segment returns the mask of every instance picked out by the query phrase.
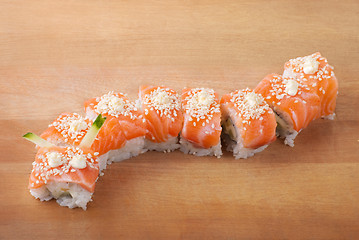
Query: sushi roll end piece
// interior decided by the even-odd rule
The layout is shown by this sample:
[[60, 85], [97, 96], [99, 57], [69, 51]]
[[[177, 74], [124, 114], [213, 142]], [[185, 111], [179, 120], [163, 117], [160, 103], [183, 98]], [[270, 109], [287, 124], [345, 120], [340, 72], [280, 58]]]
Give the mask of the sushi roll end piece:
[[263, 151], [268, 145], [276, 139], [276, 122], [274, 113], [262, 96], [247, 88], [244, 90], [238, 90], [223, 96], [221, 100], [222, 124], [223, 131], [222, 133], [224, 142], [227, 146], [227, 150], [232, 152], [236, 159], [241, 158], [245, 158], [253, 156], [255, 153]]
[[48, 201], [52, 199], [56, 199], [58, 204], [62, 206], [66, 206], [70, 208], [80, 207], [86, 210], [87, 204], [91, 200], [99, 173], [98, 159], [95, 152], [87, 148], [80, 148], [71, 146], [65, 147], [54, 146], [52, 147], [40, 147], [33, 163], [33, 168], [30, 175], [29, 184], [30, 193], [36, 198], [42, 201]]
[[62, 206], [66, 206], [70, 208], [80, 207], [86, 210], [87, 204], [91, 199], [100, 170], [98, 159], [98, 152], [95, 152], [90, 148], [97, 135], [106, 119], [99, 115], [94, 122], [83, 138], [79, 146], [70, 145], [62, 146], [57, 146], [34, 134], [28, 133], [23, 136], [27, 140], [31, 141], [39, 146], [38, 150], [29, 179], [29, 186], [30, 192], [34, 197], [43, 201], [47, 201], [53, 198], [57, 199], [57, 202]]
[[334, 73], [334, 68], [330, 66], [326, 58], [322, 56], [319, 52], [317, 52], [310, 55], [304, 57], [300, 57], [292, 59], [285, 63], [284, 68], [283, 77], [298, 78], [303, 82], [310, 88], [317, 92], [320, 100], [321, 109], [318, 116], [323, 118], [333, 120], [335, 116], [336, 99], [338, 92], [338, 82], [336, 77]]

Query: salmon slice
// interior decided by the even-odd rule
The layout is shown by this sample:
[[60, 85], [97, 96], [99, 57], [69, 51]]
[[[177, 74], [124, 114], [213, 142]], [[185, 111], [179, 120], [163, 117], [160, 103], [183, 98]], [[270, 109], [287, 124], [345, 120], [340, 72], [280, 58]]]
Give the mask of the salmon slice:
[[194, 145], [193, 146], [207, 149], [220, 144], [221, 127], [220, 122], [221, 118], [220, 105], [218, 95], [213, 89], [201, 88], [185, 88], [182, 92], [182, 105], [184, 120], [181, 136], [183, 138]]
[[318, 117], [326, 117], [331, 119], [334, 117], [334, 113], [336, 105], [336, 100], [338, 92], [338, 82], [333, 71], [333, 67], [329, 65], [327, 59], [321, 56], [322, 55], [318, 52], [311, 55], [303, 57], [292, 59], [285, 63], [283, 77], [289, 77], [298, 78], [308, 86], [308, 88], [314, 89], [317, 93], [320, 99], [321, 110]]
[[169, 138], [173, 137], [177, 137], [182, 128], [183, 122], [183, 115], [181, 111], [181, 105], [180, 96], [173, 89], [163, 86], [141, 86], [139, 92], [139, 96], [141, 103], [145, 121], [147, 131], [146, 138], [151, 141], [157, 143], [166, 142]]
[[76, 113], [63, 113], [58, 116], [41, 135], [42, 138], [54, 144], [59, 145], [73, 145], [78, 146], [89, 129], [92, 123], [90, 119], [82, 117], [82, 116]]
[[285, 78], [277, 74], [269, 74], [255, 87], [255, 92], [261, 94], [269, 105], [275, 112], [279, 112], [297, 132], [307, 127], [309, 123], [318, 117], [320, 110], [320, 99], [317, 93], [304, 82], [299, 79], [289, 78]]
[[74, 183], [79, 184], [80, 186], [88, 191], [93, 193], [95, 188], [95, 183], [97, 179], [99, 172], [98, 162], [94, 152], [90, 149], [84, 148], [55, 146], [50, 148], [39, 148], [38, 152], [33, 163], [33, 168], [29, 180], [29, 189], [36, 189], [41, 187], [52, 181]]
[[[247, 88], [247, 89], [235, 91], [229, 94], [224, 95], [221, 100], [222, 124], [226, 133], [233, 136], [230, 137], [239, 144], [240, 141], [244, 148], [256, 149], [275, 141], [276, 137], [276, 123], [275, 116], [272, 110], [261, 95], [256, 93], [252, 90]], [[230, 123], [225, 122], [230, 120]]]
[[108, 151], [122, 148], [129, 140], [141, 137], [144, 138], [146, 133], [145, 120], [142, 113], [135, 105], [135, 103], [130, 101], [125, 94], [121, 93], [110, 92], [100, 97], [93, 98], [85, 102], [85, 110], [88, 117], [93, 120], [99, 114], [101, 114], [107, 118], [97, 136], [97, 140], [93, 143], [91, 147], [94, 151], [99, 152], [100, 155], [107, 153]]

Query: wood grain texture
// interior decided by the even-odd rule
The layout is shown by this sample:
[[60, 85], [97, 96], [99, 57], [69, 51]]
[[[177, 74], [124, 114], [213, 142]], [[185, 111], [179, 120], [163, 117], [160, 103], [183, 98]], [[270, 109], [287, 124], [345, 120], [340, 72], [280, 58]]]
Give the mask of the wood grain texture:
[[[2, 155], [0, 162], [0, 239], [52, 239], [56, 238], [125, 239], [359, 239], [359, 67], [359, 1], [217, 1], [42, 1], [0, 1], [0, 112], [0, 147]], [[282, 72], [284, 62], [290, 58], [306, 55], [319, 50], [334, 67], [339, 83], [339, 92], [336, 121], [316, 120], [298, 136], [295, 148], [290, 148], [277, 141], [263, 152], [247, 160], [234, 160], [228, 152], [221, 159], [189, 156], [176, 152], [165, 155], [153, 152], [116, 164], [112, 164], [97, 184], [94, 198], [86, 211], [59, 207], [54, 201], [43, 203], [32, 198], [27, 189], [27, 182], [35, 152], [34, 146], [20, 138], [28, 130], [39, 134], [62, 111], [82, 111], [82, 103], [88, 98], [113, 90], [126, 91], [133, 100], [140, 84], [165, 84], [180, 90], [183, 86], [215, 88], [221, 95], [238, 88], [253, 87], [268, 73]]]

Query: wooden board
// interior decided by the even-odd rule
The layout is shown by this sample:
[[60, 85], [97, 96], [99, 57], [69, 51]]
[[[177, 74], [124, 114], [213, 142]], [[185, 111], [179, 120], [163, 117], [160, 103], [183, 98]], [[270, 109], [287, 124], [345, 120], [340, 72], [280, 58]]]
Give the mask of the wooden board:
[[[359, 67], [359, 1], [345, 1], [134, 1], [37, 1], [0, 1], [0, 147], [2, 156], [0, 162], [0, 239], [103, 238], [114, 239], [359, 239]], [[234, 160], [228, 152], [221, 158], [188, 156], [178, 152], [167, 154], [151, 152], [111, 166], [98, 182], [93, 200], [86, 211], [79, 209], [72, 210], [58, 206], [54, 201], [43, 203], [32, 198], [27, 189], [28, 178], [35, 152], [34, 146], [20, 137], [29, 130], [39, 134], [62, 111], [82, 111], [82, 104], [86, 99], [113, 90], [126, 91], [133, 100], [140, 84], [164, 84], [180, 89], [184, 87], [211, 87], [223, 94], [235, 89], [254, 86], [269, 72], [282, 72], [284, 62], [290, 58], [306, 55], [319, 50], [334, 67], [340, 85], [336, 121], [316, 120], [299, 135], [294, 148], [284, 146], [280, 140], [271, 144], [267, 150], [247, 160]]]

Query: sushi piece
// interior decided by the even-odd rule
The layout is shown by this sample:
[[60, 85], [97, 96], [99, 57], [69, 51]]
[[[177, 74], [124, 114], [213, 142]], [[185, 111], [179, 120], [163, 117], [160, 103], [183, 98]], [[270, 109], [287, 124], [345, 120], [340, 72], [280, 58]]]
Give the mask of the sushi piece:
[[66, 206], [70, 208], [80, 207], [86, 210], [86, 205], [91, 200], [99, 173], [98, 160], [91, 149], [83, 149], [71, 146], [72, 147], [66, 147], [54, 146], [49, 148], [45, 147], [40, 147], [34, 161], [32, 170], [29, 181], [29, 186], [30, 192], [36, 199], [40, 199], [42, 201], [48, 201], [54, 198], [57, 199], [58, 204], [62, 206]]
[[220, 105], [218, 95], [213, 89], [203, 88], [185, 88], [182, 92], [182, 107], [184, 118], [183, 126], [180, 137], [181, 151], [188, 154], [192, 154], [198, 156], [216, 156], [219, 158], [222, 154], [220, 137], [222, 128], [220, 123], [221, 119]]
[[222, 135], [228, 151], [232, 151], [236, 159], [250, 157], [257, 153], [262, 151], [272, 142], [276, 140], [276, 122], [274, 113], [262, 96], [247, 88], [244, 90], [238, 90], [223, 96], [221, 100], [222, 126], [223, 130]]
[[[89, 130], [93, 122], [91, 120], [76, 113], [63, 113], [58, 116], [40, 136], [40, 137], [53, 144], [59, 146], [78, 146], [81, 142], [85, 136], [85, 135]], [[106, 159], [99, 156], [99, 163], [100, 171], [106, 169]], [[94, 142], [99, 141], [96, 138]], [[96, 152], [97, 149], [92, 149]]]
[[320, 109], [320, 98], [315, 90], [311, 88], [303, 81], [297, 78], [284, 78], [283, 76], [276, 74], [269, 74], [255, 87], [255, 92], [261, 94], [269, 105], [274, 111], [278, 125], [276, 130], [278, 135], [282, 138], [285, 138], [284, 143], [292, 147], [294, 146], [294, 139], [301, 130], [307, 127], [310, 122], [319, 117]]
[[156, 86], [141, 86], [139, 92], [139, 97], [141, 105], [141, 108], [144, 114], [145, 123], [147, 131], [145, 143], [145, 149], [152, 150], [169, 152], [179, 148], [178, 140], [178, 136], [182, 128], [183, 120], [183, 115], [181, 111], [181, 103], [180, 96], [173, 89], [162, 86], [158, 87]]
[[107, 159], [108, 164], [121, 161], [138, 155], [145, 152], [144, 144], [145, 134], [146, 134], [145, 121], [141, 112], [135, 105], [135, 103], [130, 101], [125, 94], [121, 93], [110, 92], [100, 97], [93, 98], [85, 102], [85, 107], [86, 115], [89, 119], [93, 119], [98, 113], [108, 118], [97, 136], [98, 141], [95, 141], [92, 146], [92, 149], [100, 154], [100, 159]]
[[318, 52], [311, 55], [303, 57], [292, 59], [285, 63], [283, 77], [299, 78], [310, 88], [315, 90], [320, 98], [321, 106], [321, 110], [319, 116], [320, 117], [328, 119], [334, 119], [335, 114], [336, 100], [338, 92], [338, 82], [333, 71], [333, 67], [329, 65], [327, 59], [322, 56], [319, 52]]
[[33, 142], [39, 146], [30, 176], [29, 181], [29, 185], [30, 193], [37, 199], [44, 201], [48, 201], [55, 198], [60, 206], [66, 206], [70, 208], [80, 207], [86, 210], [87, 204], [91, 200], [99, 174], [98, 154], [89, 148], [92, 144], [105, 119], [99, 116], [85, 136], [79, 146], [56, 146], [49, 142], [34, 134], [30, 133], [25, 134], [24, 138]]

